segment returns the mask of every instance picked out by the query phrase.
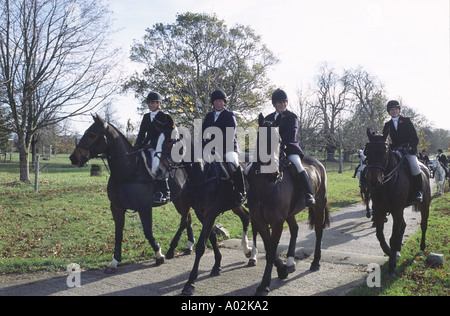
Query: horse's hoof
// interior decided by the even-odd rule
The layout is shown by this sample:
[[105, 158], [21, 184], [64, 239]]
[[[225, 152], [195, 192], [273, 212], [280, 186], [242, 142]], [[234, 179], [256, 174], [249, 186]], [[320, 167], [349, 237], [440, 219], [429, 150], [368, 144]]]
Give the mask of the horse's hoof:
[[172, 251], [167, 253], [166, 252], [165, 258], [169, 260], [174, 258], [174, 252]]
[[289, 274], [294, 273], [296, 270], [296, 266], [294, 265], [290, 266], [287, 266], [287, 270]]
[[244, 252], [244, 254], [246, 258], [250, 258], [251, 256], [251, 251], [247, 252]]
[[117, 267], [107, 267], [104, 272], [106, 274], [113, 274], [117, 273], [118, 270]]
[[268, 296], [268, 295], [270, 291], [268, 287], [262, 288], [260, 290], [259, 286], [255, 294], [255, 296]]
[[310, 269], [311, 272], [315, 272], [320, 270], [320, 264], [316, 263], [312, 263]]
[[183, 289], [182, 293], [180, 293], [184, 296], [192, 296], [194, 294], [195, 290], [195, 286], [192, 284], [186, 284]]
[[156, 265], [159, 266], [163, 264], [165, 260], [165, 257], [163, 256], [161, 257], [156, 259]]
[[221, 272], [221, 268], [220, 267], [218, 268], [213, 268], [210, 274], [210, 276], [214, 277], [216, 276], [220, 276]]
[[190, 249], [187, 248], [183, 250], [184, 255], [191, 255], [193, 251]]
[[281, 268], [277, 268], [278, 278], [282, 280], [287, 279], [289, 274], [288, 269], [286, 265], [283, 265]]
[[257, 264], [257, 260], [255, 259], [250, 259], [248, 263], [248, 266], [251, 267], [255, 267]]

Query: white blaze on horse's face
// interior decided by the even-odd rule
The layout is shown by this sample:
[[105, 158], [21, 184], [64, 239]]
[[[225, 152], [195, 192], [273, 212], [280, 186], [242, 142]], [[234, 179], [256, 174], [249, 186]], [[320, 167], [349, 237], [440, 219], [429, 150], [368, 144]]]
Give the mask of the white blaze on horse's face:
[[165, 136], [162, 132], [160, 136], [159, 136], [156, 148], [155, 153], [153, 156], [152, 165], [152, 172], [154, 176], [157, 176], [157, 173], [160, 166], [160, 159], [162, 151], [162, 146], [165, 140]]

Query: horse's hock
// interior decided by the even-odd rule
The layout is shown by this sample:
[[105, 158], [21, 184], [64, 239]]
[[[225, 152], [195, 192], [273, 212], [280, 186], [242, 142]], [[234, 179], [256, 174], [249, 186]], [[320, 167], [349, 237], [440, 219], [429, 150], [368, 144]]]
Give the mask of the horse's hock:
[[91, 167], [91, 176], [101, 176], [102, 174], [102, 170], [100, 165], [96, 164], [92, 164]]

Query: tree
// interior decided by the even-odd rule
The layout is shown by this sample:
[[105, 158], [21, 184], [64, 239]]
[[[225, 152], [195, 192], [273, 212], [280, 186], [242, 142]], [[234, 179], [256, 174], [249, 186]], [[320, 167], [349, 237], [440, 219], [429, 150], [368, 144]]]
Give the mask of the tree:
[[58, 123], [70, 117], [81, 115], [89, 112], [114, 92], [116, 79], [112, 79], [114, 60], [117, 51], [109, 49], [110, 24], [108, 11], [102, 1], [90, 0], [81, 2], [73, 0], [5, 0], [0, 3], [0, 72], [2, 97], [0, 103], [6, 104], [8, 113], [11, 117], [12, 127], [6, 128], [8, 131], [17, 133], [20, 156], [20, 181], [29, 181], [28, 155], [34, 135], [41, 129]]
[[322, 122], [322, 135], [325, 141], [325, 149], [327, 153], [327, 160], [332, 161], [334, 160], [334, 154], [339, 145], [339, 130], [344, 126], [344, 112], [349, 109], [350, 104], [348, 94], [350, 87], [349, 78], [345, 73], [344, 76], [339, 76], [335, 69], [325, 63], [320, 66], [319, 73], [315, 79], [317, 101], [314, 106], [318, 109], [318, 114]]
[[211, 108], [209, 99], [210, 93], [216, 89], [223, 89], [229, 97], [228, 108], [239, 113], [241, 117], [249, 114], [253, 115], [255, 110], [265, 103], [269, 94], [269, 81], [266, 76], [269, 68], [279, 62], [271, 51], [262, 43], [261, 38], [248, 26], [238, 25], [228, 28], [223, 20], [219, 20], [215, 15], [187, 13], [177, 15], [175, 24], [165, 24], [159, 23], [147, 29], [142, 42], [136, 42], [131, 51], [131, 60], [142, 64], [146, 67], [140, 74], [136, 73], [123, 85], [124, 91], [133, 90], [137, 99], [144, 100], [149, 91], [154, 90], [162, 94], [164, 98], [163, 106], [166, 111], [175, 117], [177, 122], [190, 127], [194, 119], [204, 117]]

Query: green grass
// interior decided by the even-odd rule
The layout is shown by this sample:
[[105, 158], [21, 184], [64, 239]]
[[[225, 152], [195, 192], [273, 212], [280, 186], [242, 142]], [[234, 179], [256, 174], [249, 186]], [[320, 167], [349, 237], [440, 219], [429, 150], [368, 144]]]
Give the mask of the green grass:
[[[387, 275], [387, 263], [381, 267], [381, 288], [370, 288], [364, 283], [348, 294], [349, 295], [378, 296], [448, 296], [450, 293], [450, 264], [449, 260], [450, 246], [450, 223], [449, 219], [450, 211], [450, 191], [441, 196], [433, 199], [431, 206], [427, 233], [426, 238], [426, 248], [424, 254], [419, 254], [421, 235], [420, 229], [411, 237], [406, 241], [402, 248], [401, 257], [397, 266], [397, 277], [392, 278]], [[444, 254], [445, 258], [444, 265], [440, 266], [431, 265], [425, 261], [430, 252]]]
[[[112, 260], [114, 244], [114, 224], [109, 207], [109, 203], [106, 192], [106, 185], [109, 174], [104, 170], [101, 177], [91, 177], [89, 167], [77, 168], [71, 166], [67, 155], [61, 155], [40, 163], [42, 170], [39, 177], [39, 193], [34, 192], [34, 175], [31, 176], [32, 183], [19, 183], [17, 156], [13, 163], [0, 164], [0, 273], [19, 273], [42, 270], [65, 270], [70, 263], [78, 263], [85, 269], [102, 268]], [[138, 213], [127, 213], [123, 246], [123, 263], [137, 262], [153, 257], [154, 253], [144, 236]], [[334, 172], [328, 173], [329, 201], [333, 211], [341, 206], [360, 201], [357, 180], [350, 178], [354, 171], [346, 171], [341, 174]], [[171, 241], [179, 226], [180, 216], [171, 203], [153, 210], [154, 236], [163, 248], [163, 253], [167, 251]], [[238, 217], [231, 212], [226, 212], [218, 217], [216, 223], [222, 223], [229, 232], [232, 238], [240, 238], [242, 233], [242, 225]], [[193, 226], [196, 239], [200, 233], [201, 225], [193, 213]], [[182, 251], [188, 242], [185, 232], [176, 251]], [[297, 216], [298, 220], [307, 219], [307, 211]], [[99, 164], [105, 169], [101, 161], [94, 161]]]

